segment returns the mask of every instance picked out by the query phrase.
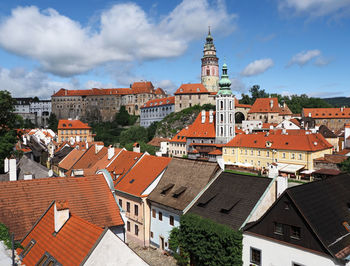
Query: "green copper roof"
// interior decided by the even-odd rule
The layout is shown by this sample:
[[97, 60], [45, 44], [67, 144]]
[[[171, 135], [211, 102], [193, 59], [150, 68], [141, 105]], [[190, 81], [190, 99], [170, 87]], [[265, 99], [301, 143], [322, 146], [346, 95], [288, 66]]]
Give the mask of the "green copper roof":
[[219, 86], [220, 88], [218, 92], [218, 95], [232, 95], [232, 92], [230, 88], [231, 84], [231, 82], [229, 79], [227, 72], [227, 66], [225, 62], [222, 67], [222, 74], [221, 78], [219, 82]]

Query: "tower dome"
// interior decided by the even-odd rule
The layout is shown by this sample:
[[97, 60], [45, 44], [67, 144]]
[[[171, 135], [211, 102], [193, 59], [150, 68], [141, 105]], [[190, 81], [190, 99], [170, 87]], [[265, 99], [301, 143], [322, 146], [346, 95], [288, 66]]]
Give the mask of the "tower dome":
[[227, 71], [227, 66], [225, 62], [222, 67], [222, 74], [221, 78], [219, 82], [219, 86], [220, 88], [218, 94], [223, 95], [223, 94], [227, 95], [228, 94], [232, 94], [232, 92], [230, 88], [231, 84], [231, 82], [228, 76]]

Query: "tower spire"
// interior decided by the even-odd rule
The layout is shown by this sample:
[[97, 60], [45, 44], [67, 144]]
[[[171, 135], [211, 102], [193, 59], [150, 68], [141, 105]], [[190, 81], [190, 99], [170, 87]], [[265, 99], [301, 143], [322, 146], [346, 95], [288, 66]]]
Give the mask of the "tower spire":
[[219, 86], [220, 88], [218, 94], [223, 95], [231, 95], [232, 93], [230, 86], [231, 86], [231, 82], [227, 73], [227, 66], [225, 62], [222, 67], [222, 74], [221, 78], [219, 82]]

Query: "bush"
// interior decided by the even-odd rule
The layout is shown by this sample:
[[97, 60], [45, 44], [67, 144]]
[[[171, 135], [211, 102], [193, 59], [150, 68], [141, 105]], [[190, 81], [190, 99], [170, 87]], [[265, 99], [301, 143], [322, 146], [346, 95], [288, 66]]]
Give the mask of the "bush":
[[227, 226], [216, 223], [212, 221], [193, 214], [184, 214], [180, 220], [180, 228], [174, 228], [171, 232], [169, 241], [170, 249], [174, 252], [174, 256], [180, 265], [188, 265], [188, 263], [195, 265], [242, 265], [242, 233], [233, 230]]

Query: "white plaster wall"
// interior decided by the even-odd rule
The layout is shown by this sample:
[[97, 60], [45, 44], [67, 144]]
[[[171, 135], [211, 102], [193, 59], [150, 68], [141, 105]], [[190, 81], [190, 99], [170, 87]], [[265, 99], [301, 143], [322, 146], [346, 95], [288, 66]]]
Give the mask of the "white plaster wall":
[[271, 241], [255, 236], [244, 233], [243, 236], [243, 255], [242, 253], [243, 266], [255, 265], [250, 263], [250, 248], [252, 247], [261, 250], [261, 265], [268, 266], [292, 266], [292, 262], [300, 264], [306, 266], [324, 266], [341, 265], [343, 264], [338, 264], [329, 257], [325, 255], [324, 256], [320, 254], [306, 251], [284, 244]]
[[292, 122], [288, 120], [285, 120], [283, 121], [275, 127], [278, 128], [282, 128], [290, 130], [297, 130], [301, 128], [299, 127]]
[[135, 253], [124, 243], [109, 230], [108, 230], [99, 243], [93, 251], [87, 260], [84, 265], [98, 266], [117, 265], [119, 266], [124, 265], [149, 265], [144, 261]]
[[[168, 239], [171, 231], [173, 227], [179, 227], [180, 225], [180, 219], [179, 215], [176, 214], [155, 206], [151, 204], [151, 224], [150, 231], [153, 232], [153, 238], [152, 238], [150, 233], [150, 243], [157, 246], [159, 249], [160, 245], [160, 237], [164, 237], [164, 242], [167, 243], [165, 250], [169, 250], [169, 246]], [[171, 214], [174, 218], [174, 226], [170, 226], [170, 216]], [[155, 219], [152, 215], [152, 210], [155, 209], [156, 211], [156, 216]], [[159, 211], [162, 212], [162, 221], [159, 220]]]

